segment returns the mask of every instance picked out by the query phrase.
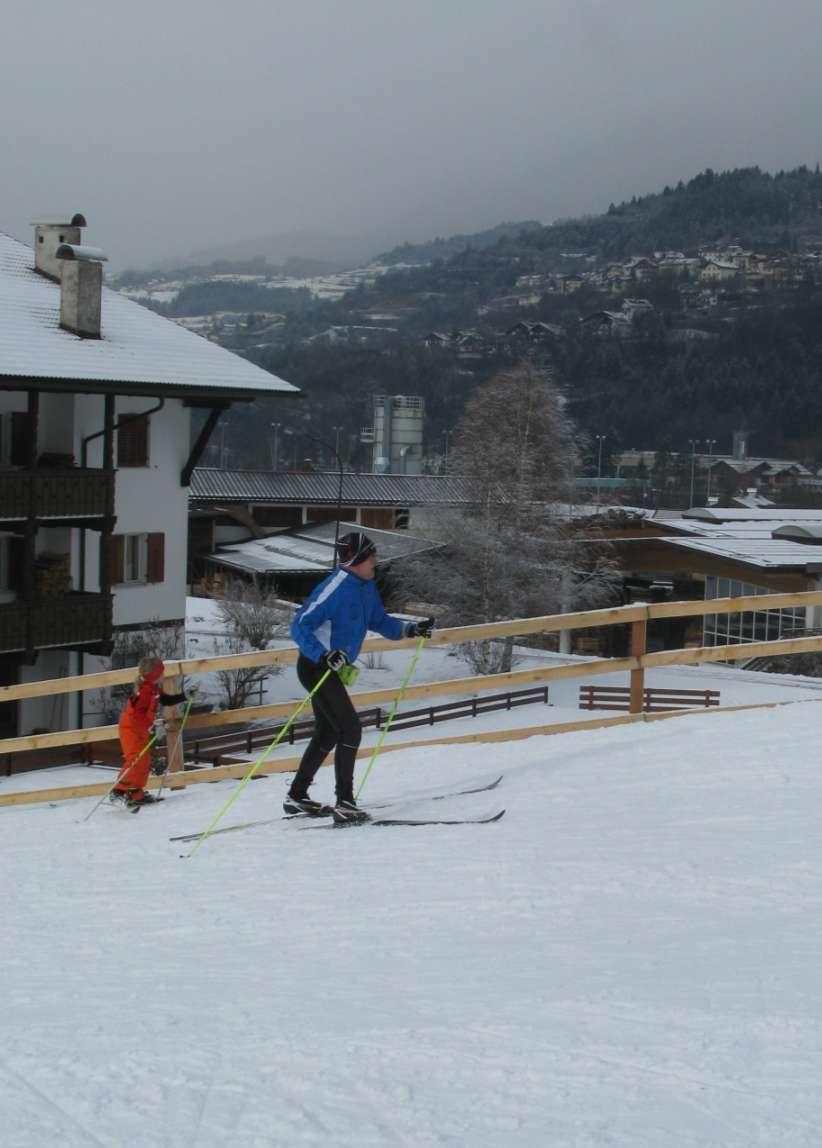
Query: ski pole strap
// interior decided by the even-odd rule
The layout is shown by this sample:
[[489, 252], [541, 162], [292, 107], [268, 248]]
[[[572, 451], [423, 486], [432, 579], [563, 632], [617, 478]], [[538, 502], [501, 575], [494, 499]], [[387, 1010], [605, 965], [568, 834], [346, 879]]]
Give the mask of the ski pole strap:
[[288, 730], [328, 677], [331, 671], [327, 669], [313, 688], [299, 704], [276, 736], [252, 765], [236, 790], [216, 815], [198, 840], [188, 856], [192, 856], [212, 832], [218, 823], [268, 756], [282, 739]]
[[423, 646], [425, 642], [425, 637], [421, 636], [418, 642], [407, 673], [404, 679], [379, 738], [376, 744], [355, 796], [358, 797], [369, 775], [382, 746], [385, 737], [390, 727], [398, 707], [413, 674]]

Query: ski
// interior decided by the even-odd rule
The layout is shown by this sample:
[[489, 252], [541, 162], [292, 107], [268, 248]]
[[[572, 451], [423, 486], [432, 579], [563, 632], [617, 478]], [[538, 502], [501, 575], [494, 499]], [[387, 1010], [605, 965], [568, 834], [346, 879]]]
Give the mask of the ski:
[[365, 810], [389, 808], [398, 804], [412, 801], [419, 802], [444, 800], [460, 796], [474, 794], [493, 790], [502, 782], [504, 774], [499, 776], [487, 784], [480, 786], [428, 797], [411, 797], [367, 806]]
[[[287, 820], [306, 819], [309, 815], [302, 813], [296, 813], [265, 819], [231, 825], [213, 830], [210, 836], [275, 824], [281, 820]], [[500, 775], [485, 785], [428, 797], [414, 798], [405, 800], [428, 801], [436, 801], [493, 790], [501, 783], [504, 775]], [[196, 832], [168, 838], [170, 842], [195, 842], [204, 836], [204, 832]], [[398, 800], [369, 806], [368, 809], [378, 810], [391, 807], [400, 803]]]
[[155, 798], [151, 802], [143, 803], [139, 803], [131, 805], [118, 801], [111, 801], [110, 803], [113, 808], [121, 810], [130, 814], [138, 814], [145, 805], [153, 805], [165, 801], [165, 797], [160, 796]]
[[361, 827], [424, 826], [453, 826], [473, 824], [488, 824], [500, 821], [506, 811], [502, 809], [495, 814], [483, 817], [428, 819], [385, 818], [346, 822], [335, 822], [330, 825], [316, 826], [304, 826], [303, 829], [324, 829]]
[[[329, 806], [328, 814], [312, 814], [302, 813], [286, 814], [276, 817], [244, 823], [239, 823], [212, 830], [208, 836], [212, 836], [257, 827], [275, 824], [280, 821], [288, 821], [298, 819], [314, 819], [331, 815]], [[205, 836], [205, 832], [197, 832], [168, 838], [172, 842], [195, 842]]]

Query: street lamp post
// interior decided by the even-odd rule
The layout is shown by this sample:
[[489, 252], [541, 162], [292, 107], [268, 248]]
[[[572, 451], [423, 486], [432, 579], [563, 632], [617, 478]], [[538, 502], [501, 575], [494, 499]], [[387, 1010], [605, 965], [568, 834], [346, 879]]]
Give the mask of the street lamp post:
[[597, 483], [597, 496], [596, 501], [598, 506], [600, 501], [600, 487], [602, 472], [602, 459], [603, 445], [607, 438], [605, 435], [596, 435], [595, 437], [598, 443]]
[[693, 507], [694, 499], [695, 466], [696, 462], [696, 449], [701, 440], [690, 439], [689, 442], [691, 449], [691, 462], [690, 485], [689, 508]]
[[450, 439], [453, 432], [451, 429], [446, 428], [442, 432], [444, 440], [444, 449], [443, 472], [447, 474], [448, 468], [448, 456]]
[[269, 423], [274, 432], [274, 442], [272, 458], [272, 471], [276, 473], [279, 465], [279, 431], [282, 424], [274, 422], [276, 423]]
[[341, 426], [333, 426], [332, 428], [335, 433], [335, 453], [339, 458], [339, 447], [340, 435], [344, 428]]
[[706, 494], [706, 506], [708, 506], [710, 502], [710, 493], [712, 469], [711, 461], [713, 446], [716, 444], [717, 440], [709, 439], [705, 441], [709, 458], [707, 469]]

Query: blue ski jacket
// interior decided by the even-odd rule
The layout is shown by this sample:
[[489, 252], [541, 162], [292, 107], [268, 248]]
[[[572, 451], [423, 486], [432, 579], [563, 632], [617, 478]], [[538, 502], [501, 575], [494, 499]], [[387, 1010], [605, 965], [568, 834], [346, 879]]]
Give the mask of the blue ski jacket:
[[317, 663], [327, 651], [339, 649], [344, 651], [352, 664], [358, 656], [367, 631], [372, 630], [391, 640], [400, 640], [406, 636], [406, 623], [386, 613], [376, 583], [372, 580], [365, 580], [340, 566], [318, 585], [295, 615], [291, 627], [291, 636], [303, 654]]

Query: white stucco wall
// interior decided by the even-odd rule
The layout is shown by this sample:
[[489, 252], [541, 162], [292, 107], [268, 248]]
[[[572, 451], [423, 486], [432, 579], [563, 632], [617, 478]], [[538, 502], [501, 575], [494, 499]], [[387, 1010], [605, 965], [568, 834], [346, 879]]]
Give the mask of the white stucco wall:
[[[165, 537], [164, 581], [160, 583], [114, 585], [114, 626], [133, 625], [155, 619], [162, 621], [184, 618], [185, 612], [188, 490], [180, 486], [180, 473], [189, 455], [190, 413], [180, 400], [167, 400], [164, 407], [150, 416], [148, 467], [117, 468], [115, 488], [116, 534], [163, 533]], [[75, 453], [79, 460], [81, 438], [102, 428], [103, 398], [95, 396], [78, 396], [75, 423]], [[98, 588], [98, 535], [89, 530], [86, 543], [86, 590]], [[115, 417], [147, 410], [156, 405], [156, 399], [117, 397]], [[102, 438], [88, 444], [88, 465], [99, 466], [102, 460]]]

